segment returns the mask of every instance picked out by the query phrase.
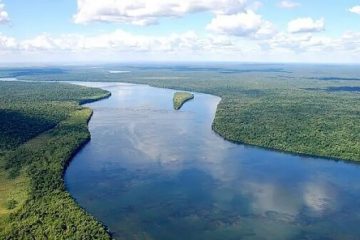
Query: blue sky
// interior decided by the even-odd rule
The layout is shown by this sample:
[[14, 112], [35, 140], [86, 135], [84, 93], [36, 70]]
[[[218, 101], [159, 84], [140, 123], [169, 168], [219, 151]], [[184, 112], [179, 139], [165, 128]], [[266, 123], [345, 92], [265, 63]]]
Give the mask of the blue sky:
[[247, 0], [66, 0], [59, 1], [49, 0], [0, 0], [0, 61], [18, 62], [22, 61], [33, 62], [101, 61], [223, 61], [258, 62], [325, 62], [358, 63], [360, 59], [360, 0], [261, 0], [257, 1]]

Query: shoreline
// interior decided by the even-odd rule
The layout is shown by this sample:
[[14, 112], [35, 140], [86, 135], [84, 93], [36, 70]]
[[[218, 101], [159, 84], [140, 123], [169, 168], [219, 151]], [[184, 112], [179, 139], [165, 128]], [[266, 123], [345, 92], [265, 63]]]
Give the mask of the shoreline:
[[[93, 115], [93, 110], [89, 107], [85, 107], [82, 105], [89, 103], [103, 100], [107, 99], [111, 97], [111, 92], [107, 91], [108, 93], [103, 96], [98, 96], [98, 98], [86, 99], [78, 101], [78, 105], [83, 107], [83, 110], [88, 109], [91, 113], [87, 116], [86, 123], [86, 129], [89, 136], [81, 141], [75, 149], [64, 160], [64, 164], [62, 168], [61, 178], [64, 188], [63, 192], [70, 197], [76, 207], [90, 217], [99, 224], [100, 224], [109, 236], [112, 239], [112, 235], [108, 227], [89, 213], [85, 209], [80, 206], [67, 189], [64, 178], [66, 171], [70, 165], [74, 158], [86, 145], [91, 139], [91, 134], [89, 130], [88, 125]], [[270, 148], [265, 146], [250, 144], [242, 142], [229, 140], [220, 133], [214, 128], [214, 122], [217, 112], [219, 103], [222, 101], [222, 98], [216, 95], [212, 94], [191, 91], [195, 94], [203, 94], [210, 95], [216, 97], [220, 99], [217, 103], [215, 113], [212, 120], [211, 126], [210, 126], [213, 132], [224, 140], [238, 145], [242, 145], [251, 147], [258, 148], [270, 151], [278, 152], [295, 156], [299, 156], [307, 158], [315, 158], [334, 161], [354, 164], [358, 164], [360, 162], [353, 160], [349, 160], [337, 158], [327, 156], [315, 155], [303, 153], [299, 153], [292, 151], [288, 151], [274, 148]], [[135, 85], [144, 85], [152, 87], [157, 88], [167, 89], [177, 91], [178, 89], [167, 88], [163, 87], [159, 87], [148, 84], [143, 84], [124, 82], [100, 82], [103, 83], [116, 83], [120, 84], [123, 83]], [[53, 128], [39, 135], [41, 135], [57, 128], [63, 121], [57, 125]], [[95, 82], [87, 82], [90, 83], [97, 83]], [[80, 83], [82, 81], [76, 81]], [[74, 84], [74, 81], [71, 83]]]
[[[120, 84], [121, 83], [133, 85], [140, 85], [152, 87], [156, 88], [165, 89], [176, 91], [188, 91], [194, 94], [204, 94], [214, 96], [220, 98], [220, 100], [217, 104], [215, 114], [212, 121], [211, 128], [218, 136], [225, 140], [238, 145], [243, 145], [272, 151], [282, 153], [290, 154], [296, 156], [301, 156], [309, 158], [314, 158], [330, 160], [338, 162], [340, 161], [342, 162], [360, 164], [360, 159], [356, 160], [346, 159], [338, 157], [334, 157], [327, 155], [318, 155], [309, 153], [292, 151], [276, 148], [268, 147], [264, 145], [253, 144], [245, 142], [232, 140], [225, 137], [221, 132], [217, 131], [214, 127], [214, 120], [216, 116], [218, 108], [218, 104], [222, 101], [222, 97], [211, 93], [193, 91], [193, 89], [189, 88], [170, 88], [153, 85], [149, 83], [138, 83], [123, 81], [92, 81], [88, 82], [84, 81], [76, 81], [72, 80], [66, 81], [39, 81], [27, 80], [15, 78], [15, 79], [10, 81], [29, 82], [33, 82], [62, 83], [70, 84], [85, 83], [111, 83], [116, 84], [116, 83]], [[102, 97], [99, 99], [94, 99], [79, 103], [79, 105], [82, 105], [94, 102], [103, 100], [111, 97], [111, 93], [107, 96]]]
[[[214, 97], [219, 98], [219, 100], [216, 104], [215, 109], [215, 113], [212, 118], [211, 129], [216, 135], [224, 140], [232, 143], [238, 145], [242, 145], [246, 147], [256, 148], [264, 150], [269, 151], [277, 152], [294, 156], [298, 156], [306, 158], [312, 158], [317, 159], [328, 160], [337, 162], [341, 162], [353, 164], [360, 164], [360, 162], [349, 160], [334, 158], [323, 156], [314, 155], [303, 153], [298, 153], [279, 149], [271, 148], [264, 146], [257, 145], [234, 141], [230, 140], [225, 137], [214, 128], [214, 121], [218, 107], [219, 103], [221, 102], [222, 98], [216, 95], [192, 91], [193, 94], [201, 94], [210, 95]], [[67, 170], [74, 158], [86, 145], [91, 139], [91, 133], [87, 127], [90, 135], [88, 139], [85, 141], [72, 153], [67, 162], [67, 164], [64, 168], [63, 173], [63, 180], [64, 180], [64, 176]], [[103, 226], [111, 238], [113, 236], [108, 226], [87, 212], [87, 210], [81, 206], [71, 194], [68, 190], [66, 185], [64, 181], [65, 191], [66, 191], [70, 196], [76, 204], [76, 205], [87, 213]], [[164, 88], [148, 85], [150, 84], [137, 84], [125, 82], [110, 82], [113, 83], [122, 83], [134, 85], [140, 85], [147, 86], [155, 88], [166, 89], [176, 91], [179, 89]], [[86, 102], [80, 105], [88, 103], [99, 101], [106, 99], [111, 97], [111, 91], [109, 95], [104, 97], [97, 100]], [[93, 111], [90, 107], [86, 107], [91, 110], [91, 114], [87, 121], [87, 126], [91, 119], [93, 115]], [[87, 83], [93, 83], [92, 81]]]
[[[253, 144], [239, 141], [232, 140], [225, 137], [221, 132], [217, 131], [214, 127], [214, 123], [218, 110], [218, 106], [222, 100], [221, 97], [214, 94], [201, 92], [193, 91], [193, 89], [183, 88], [173, 88], [161, 87], [149, 84], [143, 83], [137, 83], [122, 81], [117, 82], [103, 81], [97, 81], [95, 82], [88, 82], [89, 83], [95, 83], [97, 82], [102, 83], [123, 83], [135, 85], [142, 85], [156, 88], [165, 89], [176, 91], [188, 91], [194, 94], [204, 94], [213, 96], [218, 98], [221, 100], [217, 103], [215, 114], [212, 121], [211, 128], [213, 131], [215, 133], [224, 140], [230, 142], [234, 144], [247, 146], [261, 149], [280, 153], [289, 154], [295, 156], [328, 160], [332, 161], [350, 163], [356, 164], [360, 164], [360, 160], [354, 160], [336, 157], [334, 157], [327, 155], [318, 155], [309, 153], [292, 151], [276, 148], [269, 147], [264, 145]], [[80, 82], [82, 81], [77, 81]]]
[[360, 160], [352, 160], [339, 158], [328, 156], [316, 155], [308, 153], [297, 152], [284, 150], [265, 146], [259, 145], [243, 142], [232, 140], [225, 137], [213, 127], [213, 123], [211, 127], [211, 128], [214, 133], [219, 137], [226, 141], [230, 142], [237, 145], [242, 145], [246, 147], [248, 147], [265, 150], [274, 152], [279, 153], [306, 158], [311, 158], [315, 159], [332, 161], [339, 162], [348, 163], [356, 165], [360, 165]]
[[[80, 144], [70, 155], [65, 161], [64, 167], [63, 167], [61, 175], [65, 191], [70, 197], [78, 208], [85, 212], [90, 216], [103, 227], [103, 228], [107, 233], [112, 240], [113, 238], [112, 234], [110, 231], [108, 227], [103, 222], [96, 218], [91, 214], [77, 202], [77, 201], [71, 194], [68, 190], [65, 181], [65, 175], [68, 168], [71, 164], [75, 156], [84, 149], [84, 148], [91, 140], [91, 133], [90, 133], [88, 125], [92, 118], [94, 113], [92, 109], [88, 107], [83, 107], [86, 109], [90, 110], [90, 115], [87, 117], [86, 122], [87, 129], [89, 136], [83, 141]], [[108, 99], [112, 96], [112, 94], [109, 90], [107, 94], [96, 99], [86, 99], [79, 102], [79, 106], [83, 106], [83, 105]]]
[[[71, 164], [75, 156], [84, 149], [84, 148], [91, 140], [91, 134], [89, 130], [88, 125], [92, 118], [93, 114], [93, 110], [90, 108], [86, 107], [87, 110], [88, 108], [91, 112], [86, 121], [87, 129], [89, 136], [83, 141], [80, 144], [70, 155], [65, 161], [64, 167], [63, 167], [61, 175], [64, 187], [64, 192], [66, 192], [70, 197], [78, 208], [85, 212], [90, 216], [103, 227], [103, 228], [108, 234], [111, 239], [113, 239], [112, 234], [109, 230], [108, 226], [106, 226], [103, 222], [96, 218], [91, 214], [77, 202], [77, 201], [71, 194], [68, 190], [68, 189], [65, 182], [65, 175], [68, 168]], [[99, 99], [100, 100], [94, 100], [90, 102], [95, 102], [103, 100], [108, 98], [111, 96], [111, 92], [110, 95]], [[82, 104], [79, 105], [82, 106]]]
[[[26, 175], [29, 179], [29, 184], [27, 188], [29, 195], [22, 206], [16, 212], [12, 213], [7, 224], [0, 234], [5, 239], [14, 239], [21, 238], [28, 234], [33, 237], [45, 226], [62, 223], [62, 228], [67, 228], [72, 226], [76, 226], [75, 230], [65, 232], [61, 233], [63, 237], [88, 238], [92, 236], [102, 239], [113, 239], [112, 235], [108, 227], [99, 220], [93, 216], [76, 201], [71, 195], [66, 186], [64, 176], [75, 155], [82, 150], [91, 139], [91, 135], [89, 130], [88, 125], [93, 115], [93, 110], [83, 105], [87, 103], [99, 101], [111, 97], [111, 92], [105, 91], [102, 93], [85, 99], [80, 99], [72, 103], [78, 107], [71, 111], [68, 116], [49, 129], [28, 140], [16, 149], [19, 153], [26, 154], [23, 156], [39, 156], [39, 159], [35, 159], [26, 166]], [[28, 218], [35, 217], [41, 219], [42, 224], [29, 224]], [[60, 233], [51, 231], [42, 233], [48, 238], [54, 238]], [[67, 211], [60, 211], [63, 207]], [[54, 155], [52, 152], [59, 153]], [[29, 157], [29, 161], [33, 159]]]

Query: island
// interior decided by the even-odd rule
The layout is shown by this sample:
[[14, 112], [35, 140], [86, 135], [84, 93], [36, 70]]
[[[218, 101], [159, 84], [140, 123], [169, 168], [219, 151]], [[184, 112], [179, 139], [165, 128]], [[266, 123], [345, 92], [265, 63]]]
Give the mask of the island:
[[175, 93], [174, 94], [173, 101], [173, 105], [175, 110], [179, 110], [183, 105], [186, 102], [192, 99], [194, 99], [194, 95], [190, 93], [186, 92], [177, 92]]

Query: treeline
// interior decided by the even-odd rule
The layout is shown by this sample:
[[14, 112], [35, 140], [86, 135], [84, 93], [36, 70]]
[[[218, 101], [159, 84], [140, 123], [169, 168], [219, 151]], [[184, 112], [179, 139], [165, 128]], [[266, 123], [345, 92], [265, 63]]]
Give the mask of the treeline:
[[1, 104], [0, 128], [6, 130], [1, 132], [2, 150], [0, 157], [0, 171], [5, 171], [10, 179], [15, 180], [20, 177], [27, 177], [28, 181], [26, 199], [9, 199], [1, 206], [13, 210], [9, 216], [0, 216], [0, 239], [111, 239], [104, 226], [79, 207], [65, 190], [63, 179], [63, 173], [72, 156], [81, 146], [87, 142], [90, 136], [87, 127], [87, 122], [92, 113], [90, 109], [79, 106], [79, 102], [90, 101], [109, 96], [108, 92], [102, 90], [63, 84], [37, 83], [18, 83], [0, 82]]
[[102, 225], [80, 208], [76, 204], [69, 194], [65, 190], [63, 179], [63, 172], [73, 153], [85, 143], [90, 137], [87, 127], [87, 121], [91, 114], [90, 109], [82, 109], [74, 111], [68, 119], [62, 122], [54, 129], [38, 137], [21, 146], [11, 154], [5, 158], [7, 170], [13, 171], [11, 177], [15, 177], [19, 173], [20, 167], [26, 166], [26, 174], [30, 179], [29, 194], [29, 198], [21, 208], [16, 212], [10, 215], [7, 225], [3, 233], [3, 239], [110, 239], [110, 237]]
[[[78, 80], [95, 81], [119, 81], [152, 85], [152, 86], [207, 93], [219, 96], [223, 99], [218, 107], [214, 122], [213, 129], [225, 138], [232, 141], [292, 152], [357, 161], [360, 161], [360, 96], [358, 92], [341, 91], [341, 89], [360, 87], [360, 81], [352, 81], [359, 78], [360, 72], [359, 68], [312, 66], [286, 66], [292, 71], [272, 72], [248, 72], [227, 74], [211, 71], [178, 71], [160, 67], [149, 69], [134, 66], [132, 73], [122, 75], [109, 73], [104, 69], [92, 69], [91, 71], [78, 68], [67, 69], [63, 74], [44, 74], [24, 77], [33, 79], [50, 80], [54, 79], [74, 81]], [[336, 87], [338, 91], [327, 91]], [[323, 81], [327, 79], [333, 79], [333, 81]]]
[[240, 98], [224, 97], [218, 107], [216, 116], [213, 123], [213, 129], [225, 138], [232, 141], [260, 146], [285, 151], [303, 154], [335, 158], [356, 161], [360, 161], [360, 109], [358, 106], [359, 98], [355, 96], [345, 95], [334, 95], [326, 93], [320, 93], [314, 94], [299, 90], [300, 91], [294, 91], [290, 94], [281, 91], [271, 92], [260, 97], [255, 98], [244, 96]]
[[71, 112], [78, 108], [75, 103], [81, 103], [94, 100], [102, 97], [108, 94], [101, 90], [65, 84], [34, 83], [4, 82], [0, 82], [0, 151], [13, 148], [37, 135], [42, 132], [52, 128], [58, 123], [68, 117]]

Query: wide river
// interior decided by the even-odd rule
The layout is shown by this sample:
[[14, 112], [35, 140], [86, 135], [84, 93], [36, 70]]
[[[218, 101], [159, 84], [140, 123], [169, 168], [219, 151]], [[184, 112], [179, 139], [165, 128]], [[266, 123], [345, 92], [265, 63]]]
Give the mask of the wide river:
[[136, 85], [113, 83], [79, 83], [87, 86], [98, 87], [111, 91], [112, 96], [108, 99], [86, 105], [94, 110], [94, 115], [89, 124], [92, 139], [74, 158], [67, 171], [65, 178], [67, 189], [80, 205], [108, 227], [116, 239], [192, 240], [287, 239], [360, 239], [360, 165], [331, 160], [299, 156], [266, 150], [259, 148], [234, 144], [224, 140], [212, 131], [211, 126], [220, 98], [210, 95], [195, 93], [195, 100], [186, 103], [180, 111], [173, 110], [172, 104], [173, 90], [155, 88], [143, 85]]

